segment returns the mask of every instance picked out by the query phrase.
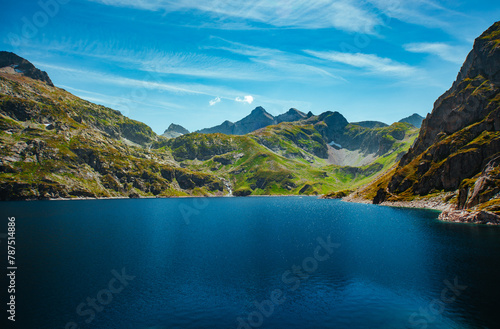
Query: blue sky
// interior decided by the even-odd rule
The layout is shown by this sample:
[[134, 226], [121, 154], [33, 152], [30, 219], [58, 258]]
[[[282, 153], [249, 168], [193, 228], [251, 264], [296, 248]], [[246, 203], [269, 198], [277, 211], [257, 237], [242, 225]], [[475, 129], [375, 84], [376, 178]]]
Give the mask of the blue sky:
[[433, 101], [451, 86], [475, 38], [500, 18], [500, 5], [499, 1], [429, 0], [277, 0], [273, 1], [211, 0], [58, 0], [25, 1], [2, 0], [0, 15], [0, 49], [15, 52], [47, 72], [55, 84], [82, 98], [120, 110], [125, 115], [148, 124], [158, 133], [162, 133], [172, 121], [192, 131], [218, 124], [225, 120], [238, 121], [258, 105], [275, 116], [293, 107], [318, 114], [328, 110], [341, 112], [349, 121], [376, 120], [391, 123], [416, 112], [424, 116], [432, 110]]

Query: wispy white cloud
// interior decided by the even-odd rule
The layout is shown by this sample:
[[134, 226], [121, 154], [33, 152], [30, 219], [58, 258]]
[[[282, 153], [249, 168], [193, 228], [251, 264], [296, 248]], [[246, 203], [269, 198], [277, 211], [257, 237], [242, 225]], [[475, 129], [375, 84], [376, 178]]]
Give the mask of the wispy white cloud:
[[169, 102], [163, 101], [165, 100], [160, 101], [149, 98], [147, 102], [141, 101], [140, 100], [128, 97], [125, 95], [118, 96], [108, 95], [87, 90], [79, 89], [64, 85], [59, 85], [57, 86], [66, 90], [83, 99], [97, 103], [112, 107], [118, 105], [128, 103], [150, 107], [151, 106], [166, 108], [184, 109], [184, 107], [176, 103]]
[[220, 97], [216, 97], [216, 98], [209, 101], [209, 105], [212, 106], [216, 105], [216, 104], [221, 102], [221, 98]]
[[[229, 52], [247, 57], [251, 62], [259, 64], [275, 72], [281, 72], [286, 73], [289, 78], [298, 77], [321, 77], [332, 78], [336, 80], [344, 80], [343, 78], [330, 72], [316, 62], [305, 56], [293, 53], [286, 52], [276, 49], [255, 46], [231, 41], [222, 38], [214, 37], [212, 39], [220, 42], [220, 44], [205, 47], [205, 49], [215, 49]], [[279, 80], [282, 80], [283, 74], [278, 73]]]
[[402, 76], [407, 76], [415, 73], [416, 69], [413, 67], [403, 63], [400, 63], [388, 58], [383, 58], [373, 54], [353, 53], [347, 53], [332, 51], [320, 51], [304, 50], [307, 54], [332, 62], [344, 64], [361, 69], [365, 69], [369, 72], [378, 74]]
[[152, 11], [175, 12], [184, 12], [207, 13], [207, 19], [200, 19], [198, 27], [205, 27], [238, 30], [261, 28], [251, 23], [261, 23], [268, 27], [312, 29], [333, 28], [343, 31], [377, 35], [377, 27], [390, 25], [390, 19], [396, 19], [404, 22], [432, 28], [440, 28], [453, 34], [454, 21], [459, 17], [466, 17], [465, 14], [448, 8], [438, 0], [413, 0], [409, 1], [397, 0], [280, 0], [273, 1], [265, 0], [246, 1], [242, 0], [176, 0], [88, 0], [108, 5], [134, 8]]
[[[319, 65], [306, 56], [269, 48], [260, 47], [234, 42], [217, 37], [211, 37], [205, 46], [200, 45], [198, 52], [187, 52], [183, 53], [163, 51], [155, 49], [137, 50], [132, 50], [117, 44], [106, 44], [82, 41], [55, 41], [47, 42], [43, 45], [34, 43], [25, 46], [35, 49], [42, 48], [57, 52], [101, 59], [127, 69], [148, 72], [151, 76], [165, 75], [165, 74], [221, 80], [274, 81], [280, 81], [286, 74], [290, 79], [299, 78], [303, 81], [308, 79], [315, 81], [319, 78], [344, 80]], [[212, 50], [222, 50], [241, 55], [239, 59], [220, 56], [220, 52], [216, 55], [212, 54]]]
[[238, 102], [246, 103], [251, 104], [253, 103], [254, 99], [254, 97], [250, 95], [247, 95], [242, 98], [240, 97], [236, 97], [235, 101]]
[[49, 71], [51, 70], [74, 74], [78, 76], [85, 76], [89, 81], [90, 79], [97, 84], [104, 84], [114, 86], [123, 86], [131, 88], [135, 90], [153, 90], [163, 92], [170, 92], [176, 94], [207, 95], [213, 97], [219, 97], [222, 99], [234, 99], [243, 93], [240, 91], [229, 88], [216, 86], [192, 83], [171, 83], [146, 77], [143, 80], [103, 73], [98, 71], [84, 70], [71, 67], [62, 66], [36, 62], [34, 64], [43, 69]]
[[458, 64], [462, 64], [464, 61], [467, 54], [467, 49], [464, 47], [456, 47], [443, 43], [411, 43], [403, 45], [404, 49], [410, 52], [419, 53], [424, 53], [431, 54], [437, 56], [446, 61]]
[[367, 2], [376, 8], [387, 17], [396, 19], [404, 22], [423, 26], [431, 28], [440, 28], [445, 30], [449, 30], [453, 24], [451, 22], [456, 21], [457, 17], [464, 17], [464, 14], [450, 9], [440, 4], [440, 2], [436, 0], [413, 0], [409, 1], [393, 0], [367, 0]]
[[308, 0], [278, 0], [274, 1], [262, 0], [249, 1], [241, 0], [179, 0], [175, 1], [167, 0], [91, 0], [107, 5], [136, 8], [145, 10], [170, 12], [191, 10], [204, 12], [221, 19], [222, 24], [226, 24], [223, 19], [232, 18], [243, 19], [282, 28], [303, 28], [307, 29], [330, 28], [353, 32], [372, 33], [374, 27], [380, 23], [378, 17], [363, 6], [361, 0], [318, 0], [314, 1]]

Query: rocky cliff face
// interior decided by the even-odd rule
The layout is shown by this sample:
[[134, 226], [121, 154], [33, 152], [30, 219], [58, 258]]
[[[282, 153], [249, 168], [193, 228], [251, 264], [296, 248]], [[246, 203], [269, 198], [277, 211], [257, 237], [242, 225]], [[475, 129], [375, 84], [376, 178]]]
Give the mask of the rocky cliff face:
[[394, 195], [425, 195], [439, 191], [451, 191], [460, 190], [458, 208], [469, 208], [482, 204], [494, 210], [499, 197], [498, 189], [493, 187], [498, 183], [498, 156], [500, 156], [500, 22], [497, 22], [475, 40], [473, 49], [468, 56], [451, 88], [436, 101], [433, 110], [423, 122], [419, 136], [415, 144], [403, 158], [388, 184], [387, 193]]

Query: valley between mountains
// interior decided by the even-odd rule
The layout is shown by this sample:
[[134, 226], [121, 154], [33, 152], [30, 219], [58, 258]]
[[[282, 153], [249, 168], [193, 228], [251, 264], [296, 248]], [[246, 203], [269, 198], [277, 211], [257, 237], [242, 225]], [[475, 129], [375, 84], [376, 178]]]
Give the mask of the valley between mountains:
[[377, 121], [348, 122], [340, 112], [328, 111], [316, 115], [294, 109], [275, 117], [261, 107], [257, 107], [246, 117], [237, 122], [224, 121], [221, 125], [191, 133], [180, 125], [172, 124], [163, 135], [158, 135], [147, 125], [124, 116], [118, 111], [81, 99], [54, 85], [47, 74], [39, 70], [28, 61], [12, 53], [0, 52], [0, 200], [18, 200], [75, 198], [280, 195], [326, 195], [330, 197], [349, 196], [350, 200], [378, 203], [426, 202], [430, 197], [445, 210], [442, 219], [487, 223], [496, 223], [500, 210], [500, 23], [497, 22], [477, 39], [453, 86], [436, 101], [433, 111], [425, 119], [416, 114], [389, 125]]

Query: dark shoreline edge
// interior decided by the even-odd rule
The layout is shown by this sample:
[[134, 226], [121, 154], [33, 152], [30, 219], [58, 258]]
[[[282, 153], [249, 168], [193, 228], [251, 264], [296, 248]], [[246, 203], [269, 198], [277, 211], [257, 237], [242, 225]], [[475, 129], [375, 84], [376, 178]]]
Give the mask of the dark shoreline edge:
[[[500, 216], [492, 212], [473, 210], [457, 210], [456, 205], [443, 201], [443, 195], [434, 196], [434, 197], [418, 199], [410, 201], [386, 201], [378, 205], [391, 207], [421, 209], [435, 210], [440, 212], [438, 219], [445, 222], [491, 225], [500, 225]], [[373, 204], [370, 200], [347, 196], [349, 197], [342, 198], [342, 201], [347, 202], [370, 204]]]
[[[443, 201], [443, 196], [439, 195], [431, 198], [425, 198], [409, 201], [386, 201], [378, 205], [383, 206], [399, 208], [416, 209], [432, 210], [440, 212], [438, 219], [445, 222], [491, 225], [500, 225], [500, 216], [492, 212], [469, 210], [456, 210], [455, 205]], [[21, 202], [25, 201], [29, 202], [34, 201], [72, 201], [95, 200], [116, 200], [139, 199], [186, 199], [209, 198], [226, 198], [269, 197], [315, 197], [321, 199], [336, 199], [345, 202], [364, 204], [373, 204], [370, 200], [348, 196], [343, 198], [324, 198], [324, 195], [251, 195], [243, 197], [231, 195], [211, 195], [207, 196], [167, 196], [163, 197], [153, 196], [142, 196], [138, 198], [133, 198], [124, 196], [116, 197], [102, 197], [98, 198], [88, 197], [64, 198], [33, 199], [17, 200], [0, 200], [0, 203], [10, 201]]]

